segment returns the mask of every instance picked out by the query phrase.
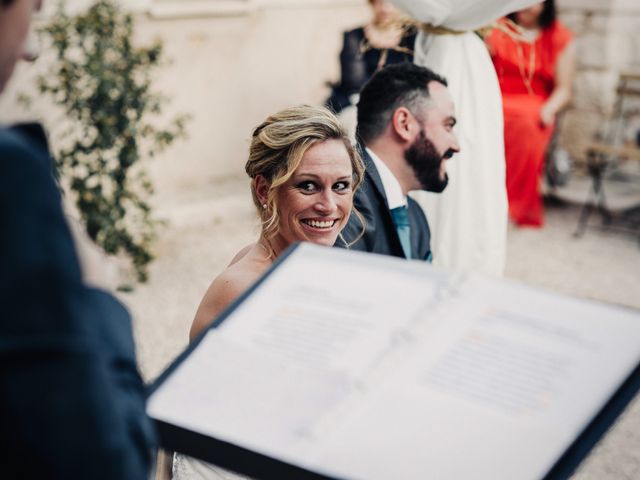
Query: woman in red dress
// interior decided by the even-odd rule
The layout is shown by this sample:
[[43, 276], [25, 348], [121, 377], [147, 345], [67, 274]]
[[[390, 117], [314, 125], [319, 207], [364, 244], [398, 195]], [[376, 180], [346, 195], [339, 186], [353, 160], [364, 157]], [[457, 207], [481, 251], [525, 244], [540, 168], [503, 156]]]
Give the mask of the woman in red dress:
[[557, 20], [554, 2], [549, 0], [511, 14], [507, 18], [521, 27], [518, 32], [506, 19], [502, 20], [503, 27], [512, 30], [511, 34], [495, 28], [486, 40], [488, 44], [499, 80], [503, 98], [507, 189], [510, 217], [520, 226], [541, 226], [543, 222], [543, 211], [539, 185], [546, 151], [553, 132], [556, 114], [569, 102], [575, 61], [575, 55], [571, 32]]

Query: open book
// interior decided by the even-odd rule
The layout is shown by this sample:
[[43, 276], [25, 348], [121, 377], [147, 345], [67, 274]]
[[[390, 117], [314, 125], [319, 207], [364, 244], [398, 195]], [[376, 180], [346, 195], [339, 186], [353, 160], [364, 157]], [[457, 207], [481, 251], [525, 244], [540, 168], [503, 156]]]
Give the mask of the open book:
[[257, 284], [225, 312], [153, 385], [147, 411], [157, 422], [163, 446], [257, 478], [274, 479], [336, 478], [345, 479], [509, 479], [567, 478], [635, 394], [640, 386], [640, 313], [480, 276], [445, 272], [424, 263], [304, 244], [289, 250]]

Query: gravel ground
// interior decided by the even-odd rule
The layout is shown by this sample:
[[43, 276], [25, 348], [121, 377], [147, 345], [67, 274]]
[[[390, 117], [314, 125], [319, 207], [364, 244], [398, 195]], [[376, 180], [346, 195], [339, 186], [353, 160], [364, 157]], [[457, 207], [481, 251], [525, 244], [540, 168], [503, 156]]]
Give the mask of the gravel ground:
[[[142, 374], [148, 380], [155, 378], [172, 359], [186, 346], [188, 329], [199, 302], [212, 279], [223, 269], [237, 251], [257, 237], [258, 227], [246, 179], [230, 179], [204, 189], [158, 198], [157, 213], [169, 222], [162, 232], [157, 247], [157, 259], [150, 269], [150, 281], [133, 292], [119, 294], [132, 311]], [[506, 277], [554, 291], [640, 309], [640, 234], [592, 228], [580, 239], [573, 238], [578, 216], [578, 206], [559, 202], [547, 202], [547, 222], [543, 230], [510, 228], [508, 236], [508, 253]], [[636, 399], [614, 427], [583, 464], [574, 478], [581, 480], [602, 479], [640, 479], [640, 400]]]

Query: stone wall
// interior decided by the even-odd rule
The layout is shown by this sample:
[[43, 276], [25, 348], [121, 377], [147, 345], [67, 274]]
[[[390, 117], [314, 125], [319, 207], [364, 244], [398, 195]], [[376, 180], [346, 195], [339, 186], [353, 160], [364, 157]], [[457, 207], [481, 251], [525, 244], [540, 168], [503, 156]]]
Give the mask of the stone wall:
[[[176, 144], [148, 165], [159, 192], [190, 189], [225, 177], [242, 175], [251, 129], [267, 115], [283, 107], [298, 103], [320, 104], [329, 92], [324, 82], [338, 78], [338, 59], [342, 31], [365, 22], [370, 14], [364, 0], [150, 0], [121, 0], [138, 13], [138, 41], [145, 43], [157, 37], [163, 38], [170, 63], [157, 72], [156, 87], [172, 100], [166, 113], [188, 113], [193, 117], [188, 127], [189, 138]], [[619, 71], [640, 70], [640, 0], [558, 0], [560, 17], [576, 34], [578, 65], [573, 103], [561, 122], [561, 141], [577, 160], [582, 158], [585, 143], [595, 137], [605, 124], [615, 98], [615, 88]], [[54, 145], [59, 131], [64, 124], [62, 115], [41, 98], [28, 109], [16, 102], [20, 93], [34, 93], [33, 77], [47, 71], [47, 55], [33, 65], [21, 65], [7, 92], [0, 99], [0, 122], [39, 117], [51, 128]], [[90, 0], [72, 0], [71, 6], [82, 9]], [[48, 2], [44, 18], [53, 10], [55, 2]]]
[[[583, 159], [585, 143], [597, 137], [606, 131], [616, 96], [616, 87], [620, 73], [633, 71], [640, 72], [640, 3], [636, 0], [559, 0], [558, 5], [561, 20], [576, 34], [577, 68], [574, 84], [574, 93], [571, 107], [567, 111], [562, 121], [561, 143], [567, 147], [576, 159]], [[625, 131], [626, 138], [630, 138], [631, 132]]]
[[[338, 53], [342, 42], [341, 31], [365, 23], [370, 15], [364, 0], [225, 0], [221, 2], [202, 0], [188, 2], [163, 0], [137, 14], [137, 40], [144, 45], [158, 37], [164, 40], [166, 56], [171, 62], [157, 71], [154, 87], [172, 100], [165, 116], [175, 113], [188, 113], [193, 117], [187, 128], [189, 138], [177, 142], [148, 165], [158, 195], [197, 188], [226, 177], [243, 176], [251, 130], [268, 115], [284, 107], [300, 103], [321, 104], [330, 92], [325, 82], [337, 80], [339, 75]], [[35, 95], [34, 76], [46, 72], [50, 59], [50, 52], [31, 65], [20, 64], [6, 91], [0, 98], [0, 123], [37, 118], [42, 120], [51, 132], [54, 146], [64, 125], [64, 116], [46, 100]], [[38, 99], [27, 109], [16, 100], [24, 92]], [[81, 9], [89, 0], [73, 0], [72, 7]], [[41, 22], [45, 21], [54, 2], [50, 2]]]

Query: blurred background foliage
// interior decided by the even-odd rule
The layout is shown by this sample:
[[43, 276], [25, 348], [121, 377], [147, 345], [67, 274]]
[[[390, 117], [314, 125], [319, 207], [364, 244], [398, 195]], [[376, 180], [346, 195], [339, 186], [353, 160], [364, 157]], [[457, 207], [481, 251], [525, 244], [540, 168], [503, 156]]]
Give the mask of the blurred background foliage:
[[65, 131], [60, 147], [54, 153], [58, 175], [70, 189], [89, 237], [111, 255], [124, 253], [130, 260], [138, 280], [144, 282], [147, 278], [147, 266], [153, 260], [152, 246], [159, 222], [153, 216], [148, 201], [153, 189], [142, 161], [150, 158], [184, 135], [187, 115], [179, 115], [160, 127], [156, 124], [167, 99], [152, 90], [152, 73], [160, 64], [162, 57], [162, 45], [159, 41], [148, 47], [134, 46], [134, 21], [131, 15], [123, 13], [114, 0], [97, 0], [84, 14], [68, 16], [61, 1], [54, 17], [42, 30], [54, 46], [56, 57], [51, 70], [37, 78], [39, 92], [49, 95], [66, 114], [71, 126]]

